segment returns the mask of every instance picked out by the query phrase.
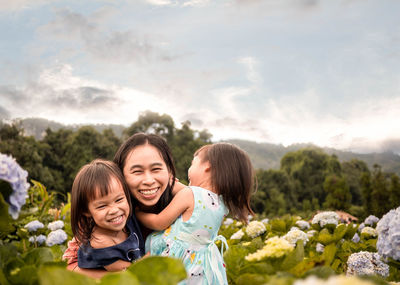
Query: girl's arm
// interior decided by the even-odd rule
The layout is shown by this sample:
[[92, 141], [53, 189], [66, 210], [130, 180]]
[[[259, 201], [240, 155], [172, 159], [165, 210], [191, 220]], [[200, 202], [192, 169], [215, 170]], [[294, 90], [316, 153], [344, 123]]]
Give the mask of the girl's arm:
[[186, 187], [187, 187], [187, 186], [178, 181], [176, 181], [172, 190], [172, 195], [175, 196], [178, 192]]
[[130, 266], [132, 263], [127, 261], [121, 260], [119, 260], [109, 265], [103, 267], [108, 271], [110, 271], [114, 272], [126, 270], [126, 268]]
[[168, 206], [162, 211], [158, 214], [149, 213], [140, 211], [141, 210], [136, 209], [136, 216], [143, 225], [148, 228], [155, 230], [164, 230], [169, 226], [182, 214], [186, 211], [193, 211], [194, 204], [194, 200], [192, 191], [188, 186], [176, 193], [176, 194]]

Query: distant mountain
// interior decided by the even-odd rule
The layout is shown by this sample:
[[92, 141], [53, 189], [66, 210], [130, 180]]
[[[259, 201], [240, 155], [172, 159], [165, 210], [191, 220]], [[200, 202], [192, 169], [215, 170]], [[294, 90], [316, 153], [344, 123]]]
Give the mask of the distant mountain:
[[[280, 159], [288, 152], [296, 151], [302, 148], [311, 147], [320, 148], [312, 144], [294, 144], [287, 147], [280, 145], [265, 143], [259, 143], [243, 140], [228, 140], [226, 141], [237, 145], [248, 153], [256, 169], [280, 169]], [[393, 172], [400, 176], [400, 156], [393, 152], [389, 151], [381, 153], [368, 153], [364, 154], [338, 150], [331, 148], [321, 148], [325, 152], [329, 154], [335, 154], [341, 162], [345, 161], [349, 161], [352, 159], [358, 159], [366, 162], [370, 170], [372, 170], [374, 164], [379, 164], [384, 172]]]
[[[262, 143], [257, 143], [252, 141], [240, 140], [227, 140], [227, 142], [234, 143], [249, 153], [249, 155], [256, 169], [280, 169], [280, 159], [288, 152], [296, 151], [302, 148], [309, 147], [318, 147], [312, 144], [294, 144], [286, 147], [280, 144]], [[382, 170], [386, 172], [394, 172], [400, 176], [400, 156], [391, 151], [380, 153], [367, 153], [363, 154], [329, 148], [322, 148], [326, 153], [337, 155], [340, 161], [348, 161], [352, 159], [358, 159], [366, 162], [371, 171], [374, 164], [378, 164], [382, 166]], [[39, 118], [28, 118], [24, 119], [13, 120], [13, 122], [18, 122], [23, 127], [25, 135], [34, 136], [38, 141], [44, 137], [46, 128], [56, 131], [62, 128], [70, 129], [74, 131], [83, 126], [83, 124], [75, 125], [64, 125], [57, 122]], [[122, 133], [125, 128], [123, 125], [109, 124], [97, 124], [92, 126], [101, 133], [104, 129], [111, 128], [117, 137], [122, 137]], [[3, 119], [2, 121], [7, 121]]]
[[[37, 140], [41, 140], [44, 137], [46, 129], [49, 128], [53, 131], [56, 131], [62, 128], [66, 129], [70, 129], [74, 131], [78, 130], [81, 127], [88, 124], [66, 125], [53, 121], [41, 118], [27, 118], [23, 119], [16, 119], [11, 121], [17, 123], [24, 129], [24, 135], [29, 136], [34, 136]], [[114, 134], [118, 137], [122, 137], [122, 132], [126, 127], [122, 125], [112, 124], [94, 124], [93, 126], [100, 134], [104, 130], [110, 128], [114, 131]]]

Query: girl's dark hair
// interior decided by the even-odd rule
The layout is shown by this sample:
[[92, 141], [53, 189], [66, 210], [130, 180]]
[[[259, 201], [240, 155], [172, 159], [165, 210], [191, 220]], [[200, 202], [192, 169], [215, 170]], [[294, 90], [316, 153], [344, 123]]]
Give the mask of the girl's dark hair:
[[172, 177], [168, 183], [167, 187], [161, 196], [154, 208], [154, 213], [158, 213], [162, 211], [171, 201], [173, 197], [172, 192], [175, 182], [176, 172], [174, 163], [171, 151], [165, 139], [160, 136], [154, 134], [136, 133], [130, 137], [120, 146], [115, 155], [113, 160], [118, 166], [122, 172], [126, 161], [127, 157], [135, 147], [147, 144], [154, 146], [158, 150], [166, 165]]
[[73, 233], [78, 242], [86, 244], [90, 238], [95, 224], [92, 217], [85, 215], [89, 213], [88, 204], [100, 194], [101, 197], [105, 196], [111, 191], [110, 187], [111, 179], [116, 179], [122, 186], [130, 208], [130, 216], [132, 213], [132, 208], [129, 188], [125, 181], [122, 173], [118, 167], [114, 162], [101, 159], [95, 159], [90, 163], [83, 166], [77, 174], [74, 180], [71, 192], [71, 225]]
[[195, 156], [199, 155], [200, 160], [204, 162], [208, 161], [210, 163], [211, 173], [211, 183], [212, 185], [219, 195], [222, 195], [224, 201], [232, 216], [242, 221], [247, 223], [248, 218], [248, 214], [254, 214], [250, 205], [250, 197], [252, 193], [254, 178], [254, 171], [249, 157], [246, 152], [233, 144], [225, 143], [217, 143], [209, 145], [205, 145], [195, 152]]

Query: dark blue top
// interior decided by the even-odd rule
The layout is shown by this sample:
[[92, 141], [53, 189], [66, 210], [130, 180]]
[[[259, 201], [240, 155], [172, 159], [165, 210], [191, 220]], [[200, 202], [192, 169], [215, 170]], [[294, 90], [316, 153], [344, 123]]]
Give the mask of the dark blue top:
[[88, 268], [93, 269], [98, 268], [102, 268], [119, 260], [123, 260], [131, 262], [143, 256], [144, 254], [144, 241], [137, 220], [133, 214], [132, 217], [127, 220], [127, 228], [129, 231], [129, 235], [127, 239], [121, 243], [116, 245], [104, 248], [98, 248], [96, 249], [91, 247], [90, 242], [85, 245], [81, 245], [78, 251], [78, 266], [81, 268]]

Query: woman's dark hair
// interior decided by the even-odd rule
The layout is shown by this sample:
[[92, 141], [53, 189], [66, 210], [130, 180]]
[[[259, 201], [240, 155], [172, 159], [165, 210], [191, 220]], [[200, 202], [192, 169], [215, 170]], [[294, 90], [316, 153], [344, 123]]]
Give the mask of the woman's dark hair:
[[209, 145], [205, 145], [195, 152], [194, 156], [200, 155], [198, 156], [202, 162], [209, 162], [211, 170], [211, 184], [218, 194], [222, 196], [224, 201], [232, 216], [242, 221], [247, 223], [248, 218], [248, 214], [254, 214], [250, 205], [250, 197], [252, 193], [254, 178], [254, 171], [249, 157], [246, 152], [233, 144], [225, 143], [217, 143]]
[[132, 213], [132, 208], [129, 188], [120, 169], [114, 162], [101, 159], [97, 159], [82, 167], [77, 174], [74, 180], [71, 192], [71, 225], [73, 233], [78, 242], [86, 244], [90, 239], [95, 224], [93, 218], [87, 215], [89, 212], [88, 206], [89, 202], [93, 200], [100, 194], [100, 198], [106, 195], [110, 192], [111, 179], [116, 179], [122, 186], [130, 208], [130, 212], [129, 217]]
[[165, 139], [160, 136], [154, 134], [136, 133], [128, 138], [119, 148], [116, 153], [113, 160], [118, 166], [122, 172], [125, 165], [127, 157], [135, 147], [147, 144], [154, 146], [158, 150], [166, 165], [172, 177], [168, 183], [167, 187], [161, 196], [154, 208], [154, 212], [157, 213], [161, 212], [171, 201], [173, 197], [172, 192], [175, 182], [176, 172], [174, 163], [171, 151]]

